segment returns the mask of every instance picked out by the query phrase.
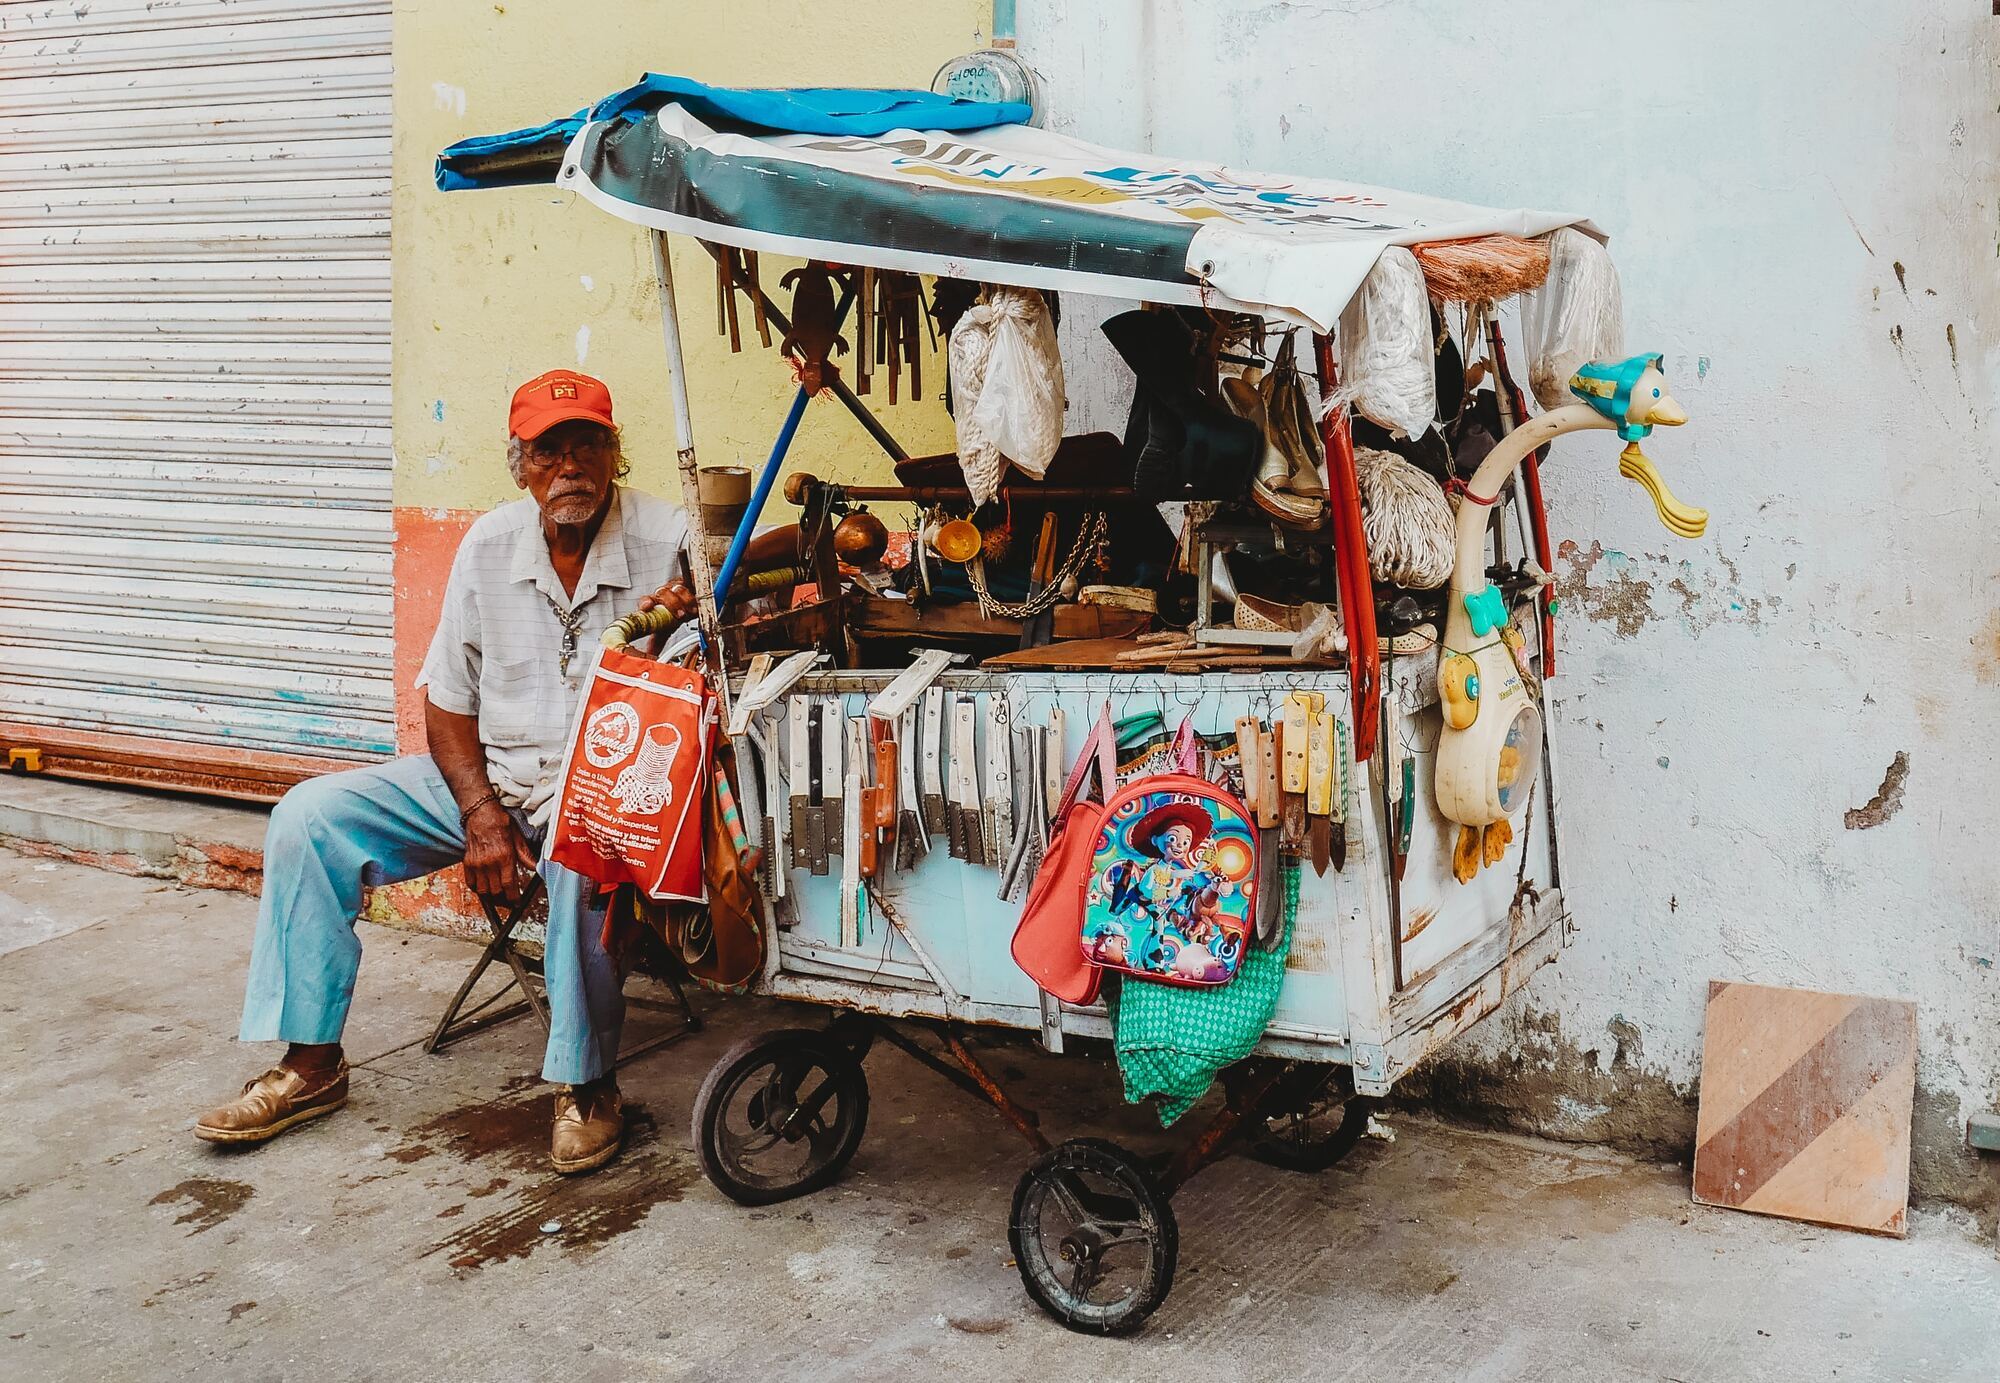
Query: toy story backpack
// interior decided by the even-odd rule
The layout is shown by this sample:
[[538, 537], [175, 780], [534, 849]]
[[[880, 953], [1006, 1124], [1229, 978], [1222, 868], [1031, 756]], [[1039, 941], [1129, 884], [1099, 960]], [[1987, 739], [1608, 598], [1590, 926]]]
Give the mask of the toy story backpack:
[[1085, 889], [1081, 942], [1083, 956], [1095, 965], [1166, 984], [1202, 987], [1224, 985], [1235, 977], [1253, 926], [1257, 853], [1253, 827], [1239, 798], [1201, 776], [1197, 741], [1186, 728], [1179, 738], [1178, 771], [1139, 778], [1120, 789], [1105, 804], [1098, 828]]

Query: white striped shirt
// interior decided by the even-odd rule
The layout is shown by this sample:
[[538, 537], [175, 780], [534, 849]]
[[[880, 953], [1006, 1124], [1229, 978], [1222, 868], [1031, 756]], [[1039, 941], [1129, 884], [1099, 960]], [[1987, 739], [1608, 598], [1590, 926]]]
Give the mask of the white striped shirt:
[[[436, 632], [416, 684], [440, 710], [476, 717], [490, 782], [503, 801], [541, 820], [552, 801], [584, 675], [606, 627], [680, 575], [688, 528], [685, 512], [664, 500], [621, 486], [591, 546], [573, 595], [565, 592], [551, 564], [538, 506], [531, 497], [509, 502], [483, 515], [469, 529], [455, 555]], [[551, 603], [578, 617], [576, 644], [566, 675], [560, 665], [565, 629]]]

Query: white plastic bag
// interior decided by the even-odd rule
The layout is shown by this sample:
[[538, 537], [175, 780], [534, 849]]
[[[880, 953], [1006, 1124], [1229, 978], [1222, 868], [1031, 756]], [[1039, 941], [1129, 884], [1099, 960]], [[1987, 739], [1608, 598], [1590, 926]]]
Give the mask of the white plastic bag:
[[984, 504], [996, 496], [1008, 461], [1040, 480], [1062, 439], [1066, 401], [1062, 366], [1053, 322], [1040, 292], [1008, 286], [989, 286], [955, 326], [949, 345], [959, 459], [975, 504]]
[[1550, 271], [1542, 288], [1522, 295], [1522, 324], [1529, 360], [1529, 386], [1541, 407], [1551, 409], [1573, 401], [1567, 386], [1578, 367], [1593, 361], [1615, 361], [1625, 357], [1621, 285], [1607, 250], [1594, 238], [1573, 228], [1562, 228], [1550, 234]]
[[1334, 397], [1334, 404], [1351, 404], [1360, 414], [1399, 436], [1420, 436], [1435, 420], [1437, 405], [1430, 307], [1422, 272], [1412, 252], [1401, 247], [1389, 247], [1384, 252], [1338, 320], [1338, 338], [1341, 361], [1340, 385]]

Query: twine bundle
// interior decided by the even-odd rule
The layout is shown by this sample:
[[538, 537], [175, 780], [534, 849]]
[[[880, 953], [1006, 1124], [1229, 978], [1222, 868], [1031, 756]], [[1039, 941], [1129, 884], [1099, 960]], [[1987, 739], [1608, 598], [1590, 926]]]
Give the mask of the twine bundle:
[[1455, 516], [1441, 488], [1428, 474], [1395, 453], [1371, 448], [1356, 448], [1355, 461], [1371, 569], [1374, 579], [1415, 591], [1441, 587], [1452, 575], [1455, 557]]

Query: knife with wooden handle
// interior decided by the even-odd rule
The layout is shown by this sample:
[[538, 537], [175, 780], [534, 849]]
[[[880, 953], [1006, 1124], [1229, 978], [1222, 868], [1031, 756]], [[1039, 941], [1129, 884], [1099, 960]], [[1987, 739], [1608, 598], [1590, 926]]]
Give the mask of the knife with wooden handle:
[[1333, 712], [1318, 710], [1311, 714], [1308, 736], [1308, 779], [1306, 809], [1308, 814], [1311, 857], [1317, 874], [1323, 877], [1330, 862], [1335, 776], [1333, 758], [1335, 741]]

